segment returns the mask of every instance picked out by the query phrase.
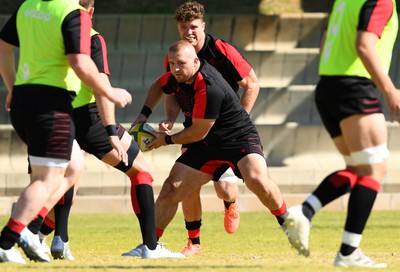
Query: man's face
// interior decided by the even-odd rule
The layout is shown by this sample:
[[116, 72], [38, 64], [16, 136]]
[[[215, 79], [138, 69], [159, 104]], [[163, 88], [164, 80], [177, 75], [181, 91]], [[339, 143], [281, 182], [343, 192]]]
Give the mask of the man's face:
[[188, 22], [178, 22], [177, 27], [178, 25], [178, 31], [181, 39], [187, 41], [194, 46], [197, 52], [200, 50], [204, 43], [205, 35], [205, 22], [201, 19], [195, 19], [195, 20]]
[[188, 48], [182, 48], [177, 52], [168, 52], [168, 61], [170, 68], [171, 72], [179, 83], [188, 83], [188, 84], [192, 83], [194, 74], [196, 73], [196, 68], [195, 64], [199, 61], [193, 49], [189, 50]]

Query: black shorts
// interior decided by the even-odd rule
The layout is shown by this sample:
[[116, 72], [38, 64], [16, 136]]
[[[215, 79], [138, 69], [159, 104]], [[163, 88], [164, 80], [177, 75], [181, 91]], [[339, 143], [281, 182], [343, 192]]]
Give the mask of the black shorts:
[[315, 102], [322, 121], [325, 127], [332, 138], [336, 137], [342, 134], [340, 127], [340, 121], [352, 115], [359, 114], [383, 113], [383, 110], [380, 98], [378, 96], [378, 92], [372, 81], [366, 78], [357, 77], [333, 76], [322, 76], [316, 87], [315, 98]]
[[236, 164], [244, 157], [250, 154], [255, 153], [259, 154], [264, 157], [262, 144], [259, 137], [250, 137], [244, 142], [238, 143], [236, 147], [227, 149], [212, 147], [207, 148], [199, 144], [187, 145], [188, 148], [176, 161], [195, 169], [213, 176], [212, 181], [218, 181], [223, 173], [225, 173], [228, 168], [231, 167], [237, 177], [242, 178], [242, 176]]
[[[106, 154], [110, 152], [113, 148], [109, 141], [109, 137], [106, 130], [103, 125], [100, 117], [95, 102], [87, 105], [77, 108], [73, 110], [73, 118], [75, 123], [76, 131], [76, 139], [82, 149], [87, 152], [95, 156], [101, 160]], [[121, 139], [125, 131], [124, 127], [117, 123], [117, 132], [120, 139]]]
[[[64, 90], [52, 89], [47, 86], [43, 89], [39, 87], [35, 90], [23, 88], [15, 88], [13, 92], [13, 99], [10, 114], [11, 123], [19, 136], [27, 145], [29, 155], [38, 157], [51, 158], [70, 160], [71, 156], [73, 141], [75, 134], [75, 127], [71, 115], [72, 112], [70, 92]], [[38, 103], [30, 104], [28, 102], [36, 99]]]

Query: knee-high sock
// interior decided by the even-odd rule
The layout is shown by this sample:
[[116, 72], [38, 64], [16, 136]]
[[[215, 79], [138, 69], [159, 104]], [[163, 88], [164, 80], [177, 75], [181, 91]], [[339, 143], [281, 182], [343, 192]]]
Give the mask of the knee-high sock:
[[348, 204], [348, 209], [345, 227], [345, 231], [343, 235], [341, 250], [342, 254], [348, 255], [358, 247], [361, 240], [361, 236], [373, 207], [377, 195], [380, 188], [380, 183], [371, 177], [367, 176], [359, 176], [355, 185], [351, 192]]
[[47, 236], [48, 235], [55, 229], [55, 223], [47, 217], [46, 217], [41, 227], [40, 231], [42, 234]]
[[58, 235], [60, 236], [62, 241], [64, 242], [68, 242], [69, 241], [68, 232], [68, 225], [69, 217], [73, 199], [74, 191], [74, 186], [72, 186], [64, 195], [62, 199], [54, 206], [55, 222], [55, 234], [53, 235]]
[[357, 175], [353, 172], [347, 169], [345, 169], [333, 173], [326, 177], [319, 185], [316, 189], [303, 203], [303, 212], [307, 218], [311, 219], [314, 214], [322, 207], [350, 191], [354, 186], [357, 180]]
[[147, 172], [140, 172], [135, 174], [130, 177], [131, 183], [131, 201], [133, 209], [139, 221], [143, 242], [148, 248], [152, 250], [156, 248], [157, 244], [157, 239], [155, 229], [155, 214], [154, 197], [152, 185], [153, 177]]

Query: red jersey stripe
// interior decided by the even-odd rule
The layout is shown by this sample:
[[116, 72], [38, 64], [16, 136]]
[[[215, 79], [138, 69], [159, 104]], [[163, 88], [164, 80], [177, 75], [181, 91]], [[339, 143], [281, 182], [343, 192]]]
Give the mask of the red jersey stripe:
[[198, 72], [196, 77], [194, 89], [196, 90], [195, 99], [195, 106], [193, 109], [192, 117], [195, 118], [201, 119], [205, 119], [205, 113], [207, 106], [207, 90], [206, 83], [201, 73], [199, 72]]
[[390, 0], [377, 0], [376, 3], [375, 7], [372, 12], [367, 28], [367, 31], [370, 32], [374, 33], [380, 38], [383, 32], [384, 28], [386, 24], [390, 18], [393, 12], [393, 2]]
[[228, 43], [224, 42], [221, 40], [217, 40], [215, 43], [215, 47], [230, 60], [237, 70], [242, 78], [245, 78], [250, 72], [252, 68], [249, 64], [243, 57], [233, 46]]
[[108, 65], [107, 50], [106, 43], [104, 39], [101, 35], [98, 35], [99, 41], [100, 39], [101, 44], [103, 59], [104, 73], [110, 76], [109, 66]]
[[85, 54], [90, 56], [91, 54], [91, 36], [90, 34], [92, 26], [92, 21], [90, 16], [88, 12], [84, 10], [80, 10], [80, 18], [81, 22], [80, 35], [80, 53]]

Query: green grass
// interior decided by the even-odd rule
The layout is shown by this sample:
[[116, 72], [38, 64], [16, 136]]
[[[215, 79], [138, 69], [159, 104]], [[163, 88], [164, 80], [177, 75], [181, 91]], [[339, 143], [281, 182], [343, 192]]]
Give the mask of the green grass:
[[[132, 215], [119, 214], [115, 215], [72, 215], [70, 221], [70, 244], [76, 260], [72, 262], [64, 261], [53, 261], [49, 264], [30, 262], [26, 265], [0, 264], [0, 272], [82, 271], [208, 271], [294, 271], [298, 272], [307, 271], [342, 271], [332, 266], [333, 259], [339, 246], [345, 217], [345, 212], [332, 212], [322, 211], [314, 218], [311, 236], [311, 255], [308, 259], [300, 256], [290, 247], [288, 242], [273, 216], [268, 213], [242, 213], [240, 226], [236, 234], [230, 235], [223, 230], [223, 215], [219, 213], [205, 213], [203, 218], [202, 237], [202, 255], [181, 260], [145, 260], [138, 258], [132, 258], [120, 257], [121, 253], [129, 250], [138, 244], [140, 240], [140, 235], [136, 217]], [[364, 252], [376, 260], [387, 262], [390, 268], [384, 271], [400, 271], [399, 225], [400, 211], [376, 212], [372, 214], [361, 245]], [[165, 232], [162, 241], [167, 243], [167, 247], [173, 250], [180, 250], [186, 242], [186, 232], [184, 227], [182, 214], [179, 212]], [[2, 226], [8, 218], [1, 215], [0, 220]], [[358, 269], [348, 269], [345, 271], [361, 271]]]

